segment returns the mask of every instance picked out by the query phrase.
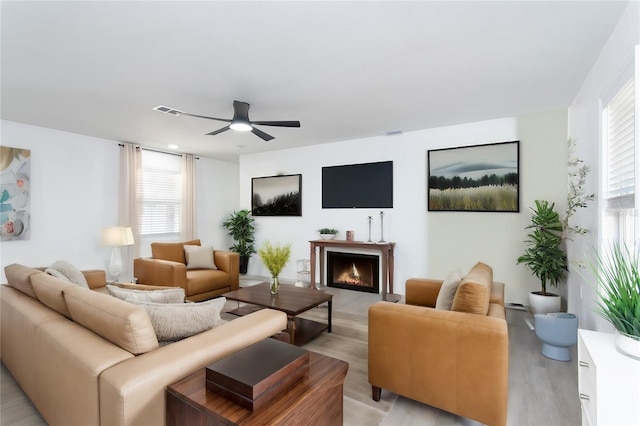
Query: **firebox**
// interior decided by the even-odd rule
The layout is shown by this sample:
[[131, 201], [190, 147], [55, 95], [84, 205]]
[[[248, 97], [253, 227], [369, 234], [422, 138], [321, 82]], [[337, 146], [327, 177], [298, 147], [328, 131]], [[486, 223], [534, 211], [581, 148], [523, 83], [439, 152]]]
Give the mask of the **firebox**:
[[379, 293], [379, 256], [375, 255], [370, 255], [350, 253], [327, 251], [327, 286], [373, 293]]

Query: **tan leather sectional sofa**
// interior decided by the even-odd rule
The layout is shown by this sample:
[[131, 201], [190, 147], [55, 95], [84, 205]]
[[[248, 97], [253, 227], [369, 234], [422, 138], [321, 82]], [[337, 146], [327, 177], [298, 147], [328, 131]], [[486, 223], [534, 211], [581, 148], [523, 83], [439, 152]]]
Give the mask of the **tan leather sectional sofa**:
[[104, 271], [83, 271], [91, 291], [22, 265], [14, 264], [4, 268], [8, 283], [0, 286], [0, 358], [47, 422], [51, 426], [130, 425], [165, 425], [165, 386], [223, 357], [286, 328], [287, 320], [285, 313], [266, 309], [234, 320], [197, 335], [160, 347], [146, 311], [141, 307], [110, 296], [105, 290], [106, 279]]
[[369, 307], [369, 381], [372, 386], [373, 398], [378, 400], [383, 389], [470, 419], [492, 426], [504, 426], [507, 421], [508, 379], [509, 358], [508, 351], [509, 339], [504, 307], [504, 283], [493, 282], [493, 270], [487, 265], [478, 262], [458, 287], [453, 302], [452, 310], [434, 310], [443, 280], [409, 279], [406, 283], [406, 305], [379, 301]]

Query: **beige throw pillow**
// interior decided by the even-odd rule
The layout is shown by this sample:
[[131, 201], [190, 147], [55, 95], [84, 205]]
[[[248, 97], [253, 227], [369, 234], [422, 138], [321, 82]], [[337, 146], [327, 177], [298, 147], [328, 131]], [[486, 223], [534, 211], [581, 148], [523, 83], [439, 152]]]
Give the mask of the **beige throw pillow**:
[[48, 274], [52, 275], [58, 278], [72, 283], [84, 288], [89, 288], [88, 284], [85, 277], [79, 269], [67, 261], [60, 260], [55, 262], [44, 271]]
[[217, 269], [213, 256], [213, 246], [184, 245], [185, 256], [187, 263], [187, 269]]
[[183, 303], [185, 298], [185, 293], [183, 288], [177, 287], [167, 287], [166, 289], [156, 290], [143, 290], [124, 288], [113, 285], [106, 285], [107, 289], [110, 295], [128, 302], [138, 301], [142, 302], [163, 303]]
[[436, 300], [435, 309], [444, 310], [451, 310], [452, 303], [457, 290], [459, 285], [463, 278], [460, 272], [456, 271], [449, 274], [444, 280], [439, 292]]
[[220, 315], [227, 298], [221, 297], [207, 301], [195, 303], [163, 304], [144, 302], [132, 302], [142, 306], [148, 313], [154, 330], [159, 341], [174, 341], [186, 338], [213, 328], [222, 323]]

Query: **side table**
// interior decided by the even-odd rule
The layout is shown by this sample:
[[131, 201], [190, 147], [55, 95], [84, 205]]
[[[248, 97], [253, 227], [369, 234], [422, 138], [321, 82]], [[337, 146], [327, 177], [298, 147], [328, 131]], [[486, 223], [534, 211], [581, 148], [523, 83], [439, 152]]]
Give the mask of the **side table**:
[[253, 412], [237, 404], [221, 395], [206, 388], [206, 373], [204, 368], [168, 386], [166, 390], [166, 426], [231, 425], [302, 424], [313, 425], [343, 425], [343, 386], [349, 363], [309, 351], [309, 369], [306, 375], [264, 407]]

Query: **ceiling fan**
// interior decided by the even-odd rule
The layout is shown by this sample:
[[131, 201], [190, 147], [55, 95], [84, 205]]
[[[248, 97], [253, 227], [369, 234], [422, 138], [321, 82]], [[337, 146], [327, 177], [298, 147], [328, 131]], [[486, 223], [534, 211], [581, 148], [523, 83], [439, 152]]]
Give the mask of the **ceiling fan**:
[[233, 101], [234, 112], [233, 119], [228, 119], [205, 116], [188, 113], [166, 106], [158, 106], [152, 109], [156, 111], [165, 113], [176, 116], [184, 115], [189, 116], [225, 122], [231, 123], [229, 125], [209, 133], [206, 135], [216, 135], [231, 129], [238, 131], [250, 131], [265, 141], [273, 140], [275, 138], [253, 126], [257, 125], [285, 127], [300, 127], [300, 121], [250, 121], [248, 113], [251, 104], [239, 101]]

